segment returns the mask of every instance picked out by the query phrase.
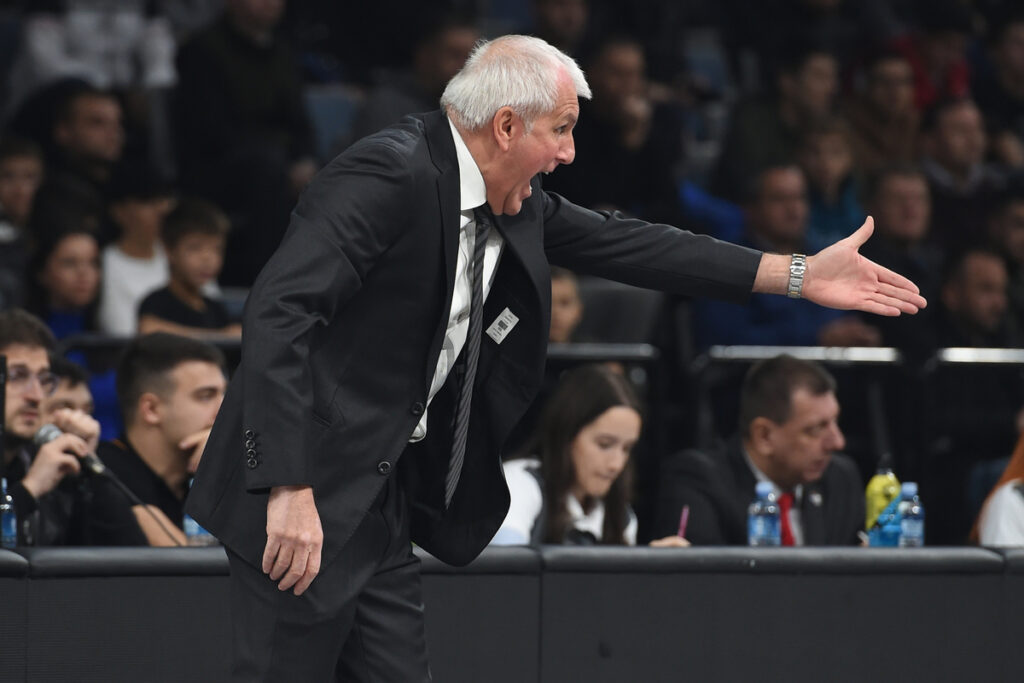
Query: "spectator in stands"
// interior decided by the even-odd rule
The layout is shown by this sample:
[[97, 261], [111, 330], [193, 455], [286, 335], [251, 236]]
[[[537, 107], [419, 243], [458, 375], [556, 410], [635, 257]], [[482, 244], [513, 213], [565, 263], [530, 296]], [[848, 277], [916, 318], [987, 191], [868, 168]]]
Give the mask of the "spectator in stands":
[[941, 289], [940, 310], [937, 322], [936, 343], [943, 347], [986, 347], [1013, 348], [1022, 345], [1009, 324], [1008, 309], [1008, 275], [1005, 262], [999, 253], [985, 247], [975, 247], [955, 256]]
[[100, 432], [99, 424], [85, 413], [71, 409], [58, 410], [49, 417], [64, 434], [36, 448], [32, 440], [42, 425], [42, 404], [57, 388], [58, 378], [50, 371], [49, 356], [56, 342], [42, 321], [17, 308], [0, 313], [0, 354], [6, 357], [8, 368], [5, 401], [4, 468], [19, 521], [18, 529], [19, 545], [108, 545], [137, 544], [142, 541], [142, 534], [124, 497], [107, 478], [84, 475], [79, 458], [95, 450]]
[[917, 156], [917, 137], [920, 117], [913, 101], [913, 72], [910, 63], [899, 53], [892, 51], [881, 51], [872, 56], [865, 65], [863, 87], [842, 109], [850, 124], [851, 143], [856, 167], [860, 172], [870, 174], [889, 164], [913, 162]]
[[[511, 496], [509, 512], [492, 543], [498, 545], [568, 544], [573, 545], [636, 545], [637, 519], [629, 505], [631, 478], [629, 465], [630, 453], [640, 436], [641, 422], [640, 405], [627, 379], [603, 366], [587, 365], [567, 372], [546, 407], [530, 451], [535, 457], [510, 460], [503, 465]], [[672, 530], [658, 545], [689, 545]]]
[[[875, 234], [862, 251], [866, 258], [912, 277], [922, 293], [930, 302], [938, 296], [943, 258], [943, 252], [928, 239], [931, 216], [931, 202], [929, 186], [923, 172], [915, 165], [886, 166], [870, 179], [865, 198], [869, 213], [875, 219]], [[881, 332], [883, 344], [915, 353], [930, 353], [934, 348], [932, 315], [934, 310], [930, 308], [914, 319], [892, 320], [879, 316], [869, 316], [868, 321]]]
[[631, 38], [613, 37], [604, 40], [587, 63], [586, 70], [593, 94], [591, 101], [581, 101], [579, 121], [573, 131], [578, 150], [574, 163], [545, 179], [545, 187], [589, 208], [621, 211], [653, 221], [674, 224], [684, 223], [675, 180], [675, 167], [682, 157], [682, 133], [678, 112], [672, 106], [653, 101], [647, 79], [644, 51], [641, 44]]
[[947, 254], [959, 253], [968, 247], [984, 243], [986, 236], [986, 220], [995, 199], [1002, 186], [1002, 179], [985, 161], [987, 139], [981, 113], [975, 103], [968, 98], [938, 101], [924, 116], [922, 130], [923, 155], [922, 166], [929, 180], [933, 202], [932, 235]]
[[804, 41], [793, 41], [783, 52], [775, 82], [775, 91], [770, 99], [744, 102], [737, 105], [724, 143], [712, 189], [718, 195], [735, 201], [743, 197], [743, 190], [754, 176], [768, 166], [794, 162], [801, 134], [811, 124], [831, 113], [838, 87], [838, 65], [835, 58], [822, 46]]
[[404, 115], [437, 109], [441, 95], [447, 82], [461, 69], [480, 35], [475, 23], [466, 17], [449, 14], [436, 21], [418, 40], [414, 48], [411, 69], [396, 75], [389, 82], [383, 82], [371, 89], [353, 124], [351, 139], [355, 141], [400, 120]]
[[1024, 334], [1024, 188], [1018, 183], [1007, 189], [996, 202], [989, 223], [989, 234], [992, 242], [1001, 253], [1007, 264], [1009, 279], [1008, 291], [1010, 324], [1018, 334]]
[[579, 57], [588, 35], [590, 13], [589, 0], [533, 0], [532, 5], [534, 24], [533, 34], [575, 58]]
[[26, 232], [34, 198], [43, 177], [44, 165], [40, 149], [31, 141], [3, 136], [0, 140], [0, 310], [22, 305], [24, 297], [24, 284], [28, 258], [28, 241]]
[[1002, 474], [989, 494], [971, 532], [970, 540], [983, 546], [1002, 547], [1024, 547], [1024, 436], [1018, 442], [1013, 454]]
[[1024, 168], [1024, 11], [1018, 7], [1007, 7], [1005, 12], [996, 15], [989, 25], [988, 43], [992, 69], [976, 86], [973, 93], [984, 116], [989, 133], [992, 139], [992, 152], [998, 160], [1009, 167], [1017, 169]]
[[30, 266], [31, 280], [30, 296], [31, 310], [45, 322], [58, 339], [95, 330], [96, 307], [100, 290], [101, 272], [99, 247], [95, 236], [88, 228], [71, 226], [66, 228], [42, 231], [35, 238], [35, 246]]
[[92, 394], [89, 388], [89, 376], [86, 370], [76, 363], [59, 356], [51, 355], [49, 360], [52, 374], [56, 376], [58, 383], [52, 394], [42, 404], [42, 419], [44, 423], [52, 423], [58, 410], [71, 409], [90, 415], [94, 412], [94, 402]]
[[747, 545], [747, 507], [754, 500], [756, 482], [770, 481], [780, 498], [783, 545], [850, 545], [858, 543], [858, 533], [863, 527], [865, 511], [862, 482], [854, 462], [840, 453], [846, 442], [838, 423], [839, 409], [834, 378], [818, 364], [784, 355], [754, 364], [744, 380], [740, 397], [739, 434], [721, 447], [709, 452], [686, 450], [663, 461], [654, 534], [670, 533], [678, 525], [683, 505], [690, 506], [687, 537], [694, 545]]
[[114, 167], [121, 158], [124, 144], [121, 106], [116, 98], [108, 92], [80, 82], [67, 84], [55, 92], [52, 104], [55, 108], [54, 123], [51, 140], [47, 143], [53, 157], [47, 160], [47, 175], [37, 194], [34, 205], [35, 215], [45, 211], [46, 216], [70, 203], [82, 207], [80, 214], [103, 215], [106, 207], [106, 191]]
[[206, 295], [205, 288], [215, 281], [222, 265], [226, 239], [230, 226], [227, 216], [211, 203], [203, 200], [190, 198], [181, 200], [164, 220], [161, 230], [161, 238], [166, 251], [170, 277], [167, 286], [156, 290], [145, 297], [140, 305], [138, 315], [140, 333], [163, 332], [187, 336], [206, 335], [217, 333], [240, 337], [241, 325], [232, 322], [223, 303]]
[[807, 178], [809, 206], [808, 238], [823, 244], [831, 243], [847, 236], [864, 220], [865, 214], [859, 202], [859, 185], [853, 173], [853, 159], [848, 127], [843, 120], [836, 118], [826, 118], [811, 127], [802, 136], [797, 159]]
[[[855, 316], [817, 306], [807, 301], [753, 294], [745, 306], [701, 300], [693, 303], [697, 346], [704, 347], [717, 344], [867, 346], [877, 345], [881, 339], [876, 329], [865, 324]], [[755, 177], [746, 211], [746, 227], [739, 243], [778, 253], [813, 253], [818, 245], [810, 243], [807, 234], [808, 204], [804, 177], [798, 166], [770, 166]]]
[[556, 343], [568, 343], [574, 340], [573, 333], [580, 322], [583, 314], [583, 305], [579, 292], [577, 278], [573, 272], [553, 265], [551, 269], [552, 297], [551, 318], [549, 333], [549, 342]]
[[312, 130], [306, 111], [299, 68], [288, 46], [275, 34], [286, 3], [257, 0], [226, 0], [224, 16], [213, 26], [191, 38], [180, 50], [177, 61], [180, 81], [176, 97], [177, 144], [183, 189], [214, 201], [230, 214], [235, 229], [230, 239], [222, 279], [224, 284], [249, 286], [282, 237], [297, 196], [316, 171]]
[[967, 42], [971, 34], [972, 17], [965, 4], [956, 0], [920, 0], [916, 18], [919, 25], [916, 31], [904, 34], [893, 41], [892, 47], [904, 56], [912, 66], [914, 77], [914, 101], [919, 111], [924, 111], [943, 99], [966, 97], [970, 91], [970, 72], [966, 57]]
[[123, 164], [117, 170], [110, 187], [110, 216], [118, 231], [118, 238], [104, 248], [102, 258], [105, 277], [101, 297], [98, 318], [99, 328], [110, 336], [133, 336], [137, 329], [137, 310], [142, 299], [151, 292], [166, 285], [168, 278], [167, 258], [160, 241], [160, 227], [163, 219], [173, 206], [171, 189], [155, 171], [146, 166]]
[[102, 460], [149, 509], [145, 510], [136, 504], [133, 511], [150, 545], [184, 545], [183, 520], [183, 503], [191, 476], [195, 471], [223, 397], [226, 385], [223, 354], [215, 347], [200, 341], [163, 333], [140, 336], [126, 348], [119, 363], [117, 385], [125, 429], [118, 439], [102, 442], [97, 453]]

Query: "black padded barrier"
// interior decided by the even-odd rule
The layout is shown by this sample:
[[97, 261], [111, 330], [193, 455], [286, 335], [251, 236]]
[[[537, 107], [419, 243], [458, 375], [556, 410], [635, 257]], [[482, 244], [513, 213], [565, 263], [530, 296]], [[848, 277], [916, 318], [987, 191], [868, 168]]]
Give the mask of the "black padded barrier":
[[[442, 683], [512, 682], [519, 683], [706, 681], [1024, 681], [1024, 666], [1016, 652], [1024, 638], [1024, 550], [996, 551], [974, 548], [874, 549], [808, 549], [686, 548], [491, 548], [467, 568], [451, 568], [418, 551], [422, 564], [427, 636], [435, 681]], [[0, 554], [0, 681], [142, 682], [227, 681], [229, 661], [228, 565], [221, 549], [54, 548]]]

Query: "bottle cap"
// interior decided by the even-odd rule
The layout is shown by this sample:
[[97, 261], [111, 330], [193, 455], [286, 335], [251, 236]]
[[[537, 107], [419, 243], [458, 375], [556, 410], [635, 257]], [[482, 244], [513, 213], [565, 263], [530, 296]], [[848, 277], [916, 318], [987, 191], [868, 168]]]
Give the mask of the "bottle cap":
[[916, 482], [903, 482], [901, 488], [901, 493], [902, 497], [913, 497], [918, 495], [918, 486]]
[[760, 498], [765, 497], [772, 493], [774, 489], [773, 485], [769, 482], [758, 482], [756, 485], [756, 495]]

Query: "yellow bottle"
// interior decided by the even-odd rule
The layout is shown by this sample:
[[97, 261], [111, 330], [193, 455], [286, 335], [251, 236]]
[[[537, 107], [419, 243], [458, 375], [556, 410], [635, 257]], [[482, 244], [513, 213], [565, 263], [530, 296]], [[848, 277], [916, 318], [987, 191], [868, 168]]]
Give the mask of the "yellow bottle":
[[891, 502], [900, 497], [901, 484], [890, 467], [880, 467], [878, 471], [869, 482], [866, 488], [866, 522], [865, 529], [869, 532], [878, 522], [879, 516]]

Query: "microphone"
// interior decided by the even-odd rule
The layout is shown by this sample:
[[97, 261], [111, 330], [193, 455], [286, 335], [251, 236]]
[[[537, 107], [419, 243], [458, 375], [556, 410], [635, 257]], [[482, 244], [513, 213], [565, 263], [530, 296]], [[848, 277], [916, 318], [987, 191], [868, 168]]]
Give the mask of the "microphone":
[[[63, 432], [54, 424], [48, 423], [42, 426], [36, 433], [33, 438], [33, 442], [37, 448], [46, 444], [61, 436]], [[97, 475], [104, 475], [109, 473], [106, 467], [95, 454], [90, 452], [78, 457], [82, 465], [90, 472]]]

